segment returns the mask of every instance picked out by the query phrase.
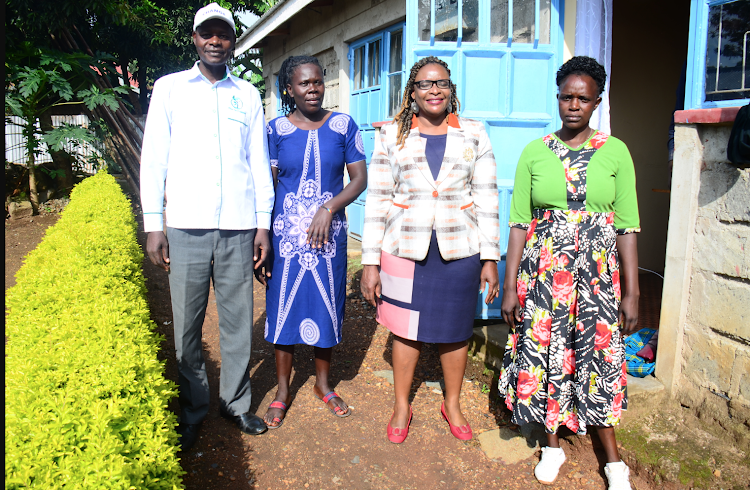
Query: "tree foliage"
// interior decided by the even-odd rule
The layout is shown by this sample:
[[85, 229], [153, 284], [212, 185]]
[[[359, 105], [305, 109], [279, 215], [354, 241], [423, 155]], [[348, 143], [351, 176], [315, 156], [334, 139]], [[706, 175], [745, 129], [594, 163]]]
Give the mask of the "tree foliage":
[[[121, 75], [112, 72], [106, 74], [119, 86], [118, 78], [130, 72], [142, 89], [151, 87], [155, 79], [166, 74], [189, 68], [196, 60], [195, 48], [192, 44], [191, 35], [195, 12], [211, 0], [6, 0], [6, 51], [9, 57], [15, 52], [22, 51], [26, 41], [36, 48], [93, 54], [109, 53], [111, 66], [119, 66]], [[260, 16], [274, 4], [276, 0], [218, 0], [220, 4], [234, 13], [240, 37], [245, 27], [236, 15], [240, 12], [249, 12]], [[146, 93], [140, 96], [141, 109], [145, 113]]]
[[[95, 57], [80, 52], [66, 53], [60, 51], [35, 47], [29, 42], [24, 42], [15, 50], [9, 52], [6, 61], [5, 109], [6, 124], [21, 126], [25, 138], [27, 157], [26, 165], [29, 170], [29, 187], [32, 206], [36, 210], [39, 205], [34, 171], [36, 157], [40, 152], [42, 139], [46, 130], [37, 122], [46, 114], [60, 106], [81, 104], [91, 110], [100, 105], [105, 105], [114, 110], [118, 108], [117, 94], [127, 93], [128, 89], [122, 86], [100, 91], [92, 82], [92, 75], [108, 69], [108, 56]], [[74, 133], [70, 133], [64, 138], [68, 141], [74, 140], [74, 135], [78, 137], [78, 141], [91, 141], [95, 136], [93, 132], [85, 128], [80, 128]], [[50, 149], [54, 151], [61, 151], [62, 147], [58, 145]], [[18, 122], [8, 116], [15, 116], [22, 122]], [[62, 169], [62, 176], [70, 173]]]
[[[5, 19], [6, 35], [5, 124], [11, 114], [23, 118], [23, 132], [27, 142], [30, 193], [35, 206], [34, 157], [40, 150], [40, 137], [47, 141], [85, 141], [92, 134], [68, 128], [54, 133], [50, 123], [44, 127], [51, 111], [66, 105], [79, 105], [91, 111], [98, 107], [105, 107], [110, 111], [131, 110], [137, 117], [146, 113], [149, 91], [155, 79], [166, 74], [189, 68], [197, 58], [191, 37], [195, 12], [211, 0], [6, 0]], [[220, 4], [233, 12], [249, 12], [261, 16], [276, 0], [219, 0]], [[124, 136], [122, 118], [109, 115], [107, 123], [121, 128], [110, 128]], [[245, 26], [236, 18], [239, 36]], [[138, 94], [130, 90], [131, 85], [138, 85]], [[42, 127], [37, 126], [44, 114]]]

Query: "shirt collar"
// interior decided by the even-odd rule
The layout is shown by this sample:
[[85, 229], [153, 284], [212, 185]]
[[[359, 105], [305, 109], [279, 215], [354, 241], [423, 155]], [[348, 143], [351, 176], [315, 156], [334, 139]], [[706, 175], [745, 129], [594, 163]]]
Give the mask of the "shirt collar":
[[[448, 126], [453, 128], [460, 129], [460, 126], [457, 115], [450, 113], [448, 115]], [[418, 119], [416, 115], [413, 115], [412, 120], [412, 124], [410, 129], [414, 129], [419, 127], [418, 123]]]
[[[206, 78], [200, 70], [199, 67], [200, 59], [194, 63], [193, 67], [189, 71], [189, 79], [193, 80], [197, 78], [200, 78], [208, 82]], [[230, 71], [228, 67], [225, 67], [225, 75], [223, 79], [216, 82], [219, 83], [229, 80], [233, 82], [233, 78]]]

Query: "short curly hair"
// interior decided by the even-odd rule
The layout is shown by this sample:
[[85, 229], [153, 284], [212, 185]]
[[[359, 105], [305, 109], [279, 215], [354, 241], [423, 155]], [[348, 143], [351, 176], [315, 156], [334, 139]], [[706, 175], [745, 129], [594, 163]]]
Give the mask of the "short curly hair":
[[588, 75], [596, 82], [598, 89], [598, 96], [604, 91], [607, 77], [605, 68], [593, 58], [586, 56], [575, 56], [563, 64], [556, 73], [556, 83], [559, 88], [566, 78], [571, 75]]
[[286, 86], [291, 84], [291, 80], [297, 67], [304, 64], [312, 64], [320, 68], [321, 73], [323, 73], [323, 69], [318, 59], [313, 56], [303, 56], [290, 56], [281, 65], [278, 75], [278, 82], [282, 107], [282, 111], [287, 116], [293, 112], [296, 108], [293, 96], [286, 91]]

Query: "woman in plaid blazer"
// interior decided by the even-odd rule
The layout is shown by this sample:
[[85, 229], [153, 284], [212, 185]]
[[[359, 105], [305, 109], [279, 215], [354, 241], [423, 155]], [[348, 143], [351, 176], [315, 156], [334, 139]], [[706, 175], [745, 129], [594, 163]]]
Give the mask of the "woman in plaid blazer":
[[445, 400], [440, 409], [453, 435], [462, 440], [472, 439], [472, 431], [460, 408], [459, 398], [467, 357], [467, 341], [471, 336], [478, 291], [488, 286], [487, 304], [497, 297], [499, 289], [496, 261], [500, 259], [498, 201], [495, 162], [489, 138], [481, 122], [457, 117], [458, 102], [447, 64], [435, 57], [426, 57], [413, 66], [404, 93], [401, 109], [394, 121], [381, 129], [370, 164], [362, 250], [363, 273], [361, 287], [364, 296], [377, 310], [377, 320], [394, 334], [393, 357], [395, 400], [393, 415], [386, 430], [390, 442], [400, 443], [407, 437], [411, 416], [409, 393], [422, 342], [438, 343], [445, 382]]

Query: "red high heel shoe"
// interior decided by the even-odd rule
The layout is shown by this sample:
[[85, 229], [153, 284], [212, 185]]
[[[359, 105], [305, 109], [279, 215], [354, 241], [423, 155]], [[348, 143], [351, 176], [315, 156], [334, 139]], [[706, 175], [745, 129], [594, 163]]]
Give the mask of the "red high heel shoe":
[[463, 441], [467, 441], [472, 439], [473, 435], [472, 429], [468, 423], [462, 426], [455, 426], [451, 423], [446, 414], [444, 407], [444, 401], [441, 405], [441, 413], [444, 419], [448, 422], [452, 435], [458, 439]]
[[[410, 415], [407, 424], [406, 428], [392, 428], [389, 421], [387, 428], [387, 436], [389, 441], [395, 444], [399, 444], [403, 442], [408, 435], [409, 430], [409, 426], [412, 419], [412, 410], [410, 405]], [[393, 416], [392, 414], [391, 421], [392, 421]]]

